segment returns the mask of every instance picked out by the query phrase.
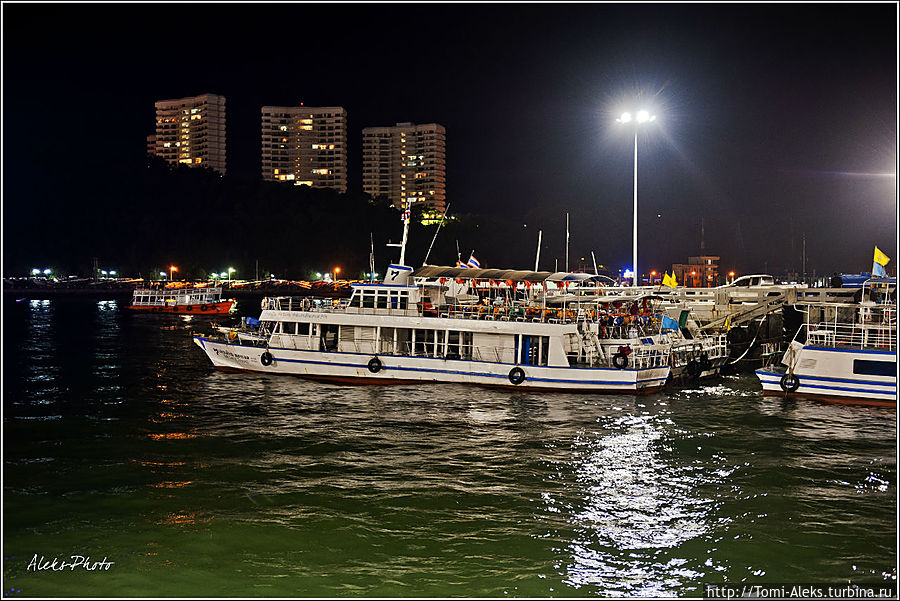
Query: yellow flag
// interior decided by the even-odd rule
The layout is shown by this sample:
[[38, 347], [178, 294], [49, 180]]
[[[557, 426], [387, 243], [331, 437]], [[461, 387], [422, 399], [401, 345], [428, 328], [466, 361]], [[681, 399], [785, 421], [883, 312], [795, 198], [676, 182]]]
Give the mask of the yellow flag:
[[666, 272], [662, 281], [663, 285], [673, 288], [677, 288], [677, 283], [674, 276], [669, 276], [668, 272]]
[[879, 250], [877, 246], [875, 246], [874, 253], [874, 262], [884, 267], [890, 260], [883, 252]]

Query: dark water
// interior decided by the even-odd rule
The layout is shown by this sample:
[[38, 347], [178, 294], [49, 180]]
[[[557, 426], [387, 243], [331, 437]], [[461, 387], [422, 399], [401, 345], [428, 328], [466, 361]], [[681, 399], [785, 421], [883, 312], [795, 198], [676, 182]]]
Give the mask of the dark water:
[[[840, 406], [763, 397], [753, 375], [722, 377], [699, 386], [645, 397], [502, 392], [461, 386], [350, 387], [311, 383], [296, 378], [217, 373], [190, 340], [189, 331], [209, 327], [190, 317], [131, 315], [116, 301], [14, 301], [5, 300], [3, 317], [4, 587], [7, 596], [491, 596], [701, 596], [703, 582], [895, 582], [897, 522], [896, 426], [894, 410]], [[71, 554], [116, 562], [107, 570], [27, 570], [34, 555], [71, 561]], [[258, 301], [243, 303], [252, 315]]]

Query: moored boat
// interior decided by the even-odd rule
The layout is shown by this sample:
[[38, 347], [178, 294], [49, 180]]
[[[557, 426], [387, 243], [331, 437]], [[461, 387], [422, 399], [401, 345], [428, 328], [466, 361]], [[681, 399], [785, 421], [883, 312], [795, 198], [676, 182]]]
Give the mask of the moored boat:
[[463, 383], [519, 389], [646, 393], [662, 389], [670, 373], [668, 345], [653, 337], [629, 336], [613, 345], [599, 341], [599, 322], [565, 305], [556, 308], [537, 301], [532, 287], [559, 288], [561, 282], [583, 279], [578, 275], [495, 270], [506, 287], [502, 298], [481, 294], [474, 279], [432, 278], [403, 264], [409, 223], [406, 211], [399, 264], [389, 266], [382, 283], [354, 283], [350, 299], [318, 299], [307, 297], [264, 298], [257, 337], [218, 333], [212, 335], [194, 334], [193, 339], [218, 369], [295, 375], [335, 382], [371, 383], [428, 382]]
[[222, 299], [222, 287], [185, 287], [172, 289], [160, 288], [136, 288], [133, 293], [133, 298], [129, 309], [146, 312], [210, 316], [229, 314], [235, 307], [236, 301], [232, 299]]
[[802, 303], [807, 318], [781, 359], [780, 365], [766, 367], [755, 371], [766, 394], [806, 397], [847, 404], [896, 406], [897, 386], [897, 308], [895, 302], [874, 302], [872, 298], [890, 299], [895, 292], [896, 280], [876, 284], [884, 289], [883, 293], [869, 283], [870, 293], [861, 303]]

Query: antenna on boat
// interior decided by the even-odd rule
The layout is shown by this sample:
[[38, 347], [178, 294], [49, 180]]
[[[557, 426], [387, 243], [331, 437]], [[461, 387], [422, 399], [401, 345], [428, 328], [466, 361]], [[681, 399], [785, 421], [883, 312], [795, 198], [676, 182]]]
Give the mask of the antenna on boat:
[[597, 270], [597, 265], [595, 256], [594, 251], [591, 251], [592, 259], [594, 267], [595, 273], [595, 275], [599, 275], [598, 268]]
[[423, 262], [423, 266], [427, 265], [427, 261], [434, 244], [444, 222], [446, 214], [449, 209], [450, 203], [448, 203], [442, 215], [441, 220], [432, 240]]
[[566, 216], [566, 240], [565, 263], [565, 269], [567, 273], [569, 270], [569, 236], [570, 238], [569, 231], [569, 214], [567, 211]]
[[538, 270], [538, 266], [540, 255], [541, 246], [542, 230], [539, 230], [537, 247], [535, 263], [534, 271], [537, 272]]

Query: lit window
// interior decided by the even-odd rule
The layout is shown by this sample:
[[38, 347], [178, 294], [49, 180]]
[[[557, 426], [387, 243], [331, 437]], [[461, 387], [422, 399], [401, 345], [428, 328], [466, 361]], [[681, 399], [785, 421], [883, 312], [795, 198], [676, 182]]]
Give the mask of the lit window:
[[279, 169], [275, 168], [277, 169], [274, 169], [274, 174], [279, 174]]
[[282, 125], [280, 128], [281, 131], [287, 131], [287, 126]]

